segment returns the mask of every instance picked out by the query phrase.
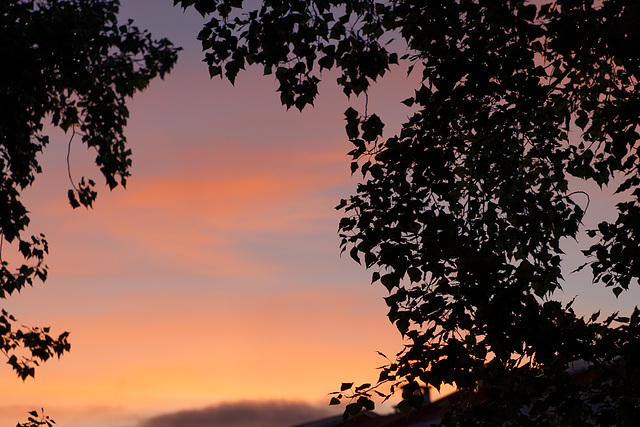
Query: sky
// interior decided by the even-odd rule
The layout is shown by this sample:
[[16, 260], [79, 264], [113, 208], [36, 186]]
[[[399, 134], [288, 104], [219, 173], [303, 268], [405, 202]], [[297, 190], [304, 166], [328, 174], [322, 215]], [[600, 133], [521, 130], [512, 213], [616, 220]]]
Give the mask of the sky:
[[[343, 409], [328, 407], [329, 393], [338, 389], [342, 381], [371, 382], [379, 377], [376, 368], [386, 362], [377, 352], [392, 356], [403, 346], [399, 334], [387, 319], [383, 287], [369, 285], [371, 275], [347, 256], [340, 257], [337, 227], [341, 214], [333, 208], [356, 187], [357, 177], [351, 177], [343, 114], [347, 107], [363, 108], [364, 99], [347, 99], [334, 83], [336, 75], [326, 74], [315, 107], [302, 113], [281, 107], [274, 79], [253, 68], [239, 75], [235, 86], [219, 79], [210, 80], [196, 36], [205, 21], [193, 10], [174, 8], [171, 0], [122, 0], [121, 16], [183, 48], [174, 71], [129, 101], [131, 117], [125, 133], [133, 152], [132, 175], [125, 190], [102, 188], [93, 210], [71, 209], [65, 196], [69, 185], [66, 163], [68, 136], [52, 130], [52, 142], [41, 159], [44, 171], [23, 197], [32, 219], [32, 231], [46, 233], [50, 246], [50, 279], [6, 300], [4, 307], [26, 325], [51, 326], [53, 332], [70, 331], [71, 352], [36, 369], [36, 378], [21, 382], [8, 367], [0, 371], [0, 425], [14, 425], [34, 409], [42, 408], [62, 427], [104, 427], [195, 426], [210, 425], [246, 427], [296, 424], [333, 414]], [[384, 135], [391, 136], [410, 112], [399, 102], [411, 95], [416, 81], [399, 68], [374, 87], [369, 94], [369, 111], [375, 111], [387, 125]], [[575, 306], [586, 312], [633, 308], [636, 293], [617, 301], [610, 292], [585, 285], [580, 276], [572, 276], [565, 287], [566, 299], [579, 295]], [[71, 172], [75, 180], [85, 175], [103, 184], [91, 153], [75, 140], [71, 146]], [[609, 194], [592, 195], [588, 222], [612, 215]], [[567, 242], [567, 266], [578, 266], [581, 261], [577, 247]]]
[[[343, 113], [349, 105], [363, 106], [363, 99], [348, 100], [333, 83], [336, 77], [328, 74], [315, 107], [302, 113], [281, 106], [273, 77], [265, 77], [256, 68], [238, 76], [235, 86], [219, 79], [210, 80], [196, 36], [205, 21], [193, 10], [174, 8], [171, 0], [122, 0], [121, 16], [183, 48], [176, 67], [163, 81], [158, 79], [129, 102], [131, 116], [125, 133], [133, 152], [133, 166], [127, 188], [109, 192], [93, 162], [94, 155], [75, 140], [71, 144], [71, 174], [77, 180], [84, 175], [101, 184], [98, 199], [92, 210], [72, 209], [67, 202], [66, 148], [70, 137], [58, 131], [51, 132], [52, 142], [40, 160], [44, 170], [23, 198], [31, 214], [33, 232], [44, 232], [50, 244], [49, 280], [10, 298], [2, 306], [26, 325], [51, 326], [53, 332], [70, 331], [71, 352], [36, 369], [36, 378], [21, 382], [8, 367], [0, 371], [0, 426], [26, 420], [27, 411], [42, 408], [62, 427], [143, 427], [150, 417], [203, 410], [210, 417], [224, 418], [250, 407], [264, 415], [271, 412], [292, 414], [281, 426], [314, 419], [343, 410], [328, 407], [329, 393], [338, 389], [342, 381], [375, 382], [378, 368], [386, 361], [376, 351], [392, 355], [401, 349], [401, 338], [386, 318], [385, 291], [370, 285], [370, 274], [347, 256], [340, 257], [337, 227], [341, 214], [333, 208], [355, 188], [346, 153], [351, 149], [344, 130]], [[381, 105], [382, 118], [398, 125], [408, 112], [398, 102], [412, 94], [403, 72], [384, 82], [370, 96], [370, 106]]]

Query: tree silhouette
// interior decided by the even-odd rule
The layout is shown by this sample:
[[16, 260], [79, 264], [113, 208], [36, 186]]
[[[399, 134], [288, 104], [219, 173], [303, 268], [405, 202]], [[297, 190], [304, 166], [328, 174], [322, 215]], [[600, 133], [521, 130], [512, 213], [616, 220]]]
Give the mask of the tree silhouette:
[[[340, 224], [343, 251], [373, 271], [373, 281], [388, 288], [389, 318], [408, 341], [404, 349], [383, 368], [377, 384], [344, 384], [331, 403], [349, 398], [346, 415], [373, 408], [372, 393], [387, 397], [401, 390], [403, 412], [422, 405], [421, 387], [453, 384], [466, 391], [482, 387], [488, 398], [472, 408], [450, 408], [443, 422], [453, 425], [628, 425], [638, 412], [640, 401], [637, 360], [640, 313], [637, 309], [627, 318], [616, 313], [599, 322], [599, 312], [588, 318], [578, 316], [570, 305], [552, 299], [563, 283], [562, 240], [581, 238], [586, 204], [572, 188], [577, 181], [590, 181], [604, 187], [614, 180], [628, 200], [617, 205], [618, 217], [614, 222], [604, 222], [586, 233], [598, 241], [584, 249], [594, 279], [619, 295], [639, 278], [640, 183], [638, 149], [640, 50], [640, 4], [621, 0], [557, 0], [538, 5], [532, 1], [452, 0], [415, 1], [331, 0], [266, 0], [253, 10], [238, 0], [174, 0], [183, 7], [194, 7], [209, 20], [199, 34], [211, 76], [221, 75], [231, 81], [248, 65], [256, 64], [277, 79], [283, 105], [302, 109], [314, 101], [323, 68], [339, 70], [337, 82], [347, 95], [363, 93], [401, 59], [421, 80], [413, 96], [403, 102], [414, 111], [397, 135], [382, 139], [383, 124], [378, 116], [350, 108], [345, 112], [347, 135], [354, 145], [352, 169], [364, 177], [355, 195], [339, 203], [346, 215]], [[579, 358], [595, 373], [587, 384], [567, 368]]]
[[[45, 281], [48, 276], [44, 258], [49, 249], [44, 235], [25, 236], [29, 222], [28, 212], [20, 198], [22, 191], [31, 185], [41, 171], [37, 157], [50, 141], [44, 131], [45, 120], [50, 120], [52, 125], [79, 137], [85, 145], [96, 150], [96, 161], [110, 189], [126, 183], [131, 162], [123, 131], [128, 117], [126, 98], [145, 88], [155, 76], [163, 77], [177, 60], [177, 49], [166, 39], [154, 40], [148, 32], [139, 30], [131, 21], [121, 24], [116, 20], [120, 2], [105, 0], [8, 0], [0, 4], [0, 56], [3, 60], [0, 70], [0, 240], [12, 245], [3, 250], [15, 248], [24, 260], [22, 265], [14, 266], [2, 258], [2, 246], [0, 242], [0, 298], [5, 298], [38, 280]], [[2, 310], [0, 317], [0, 350], [21, 379], [32, 377], [38, 364], [69, 350], [68, 332], [52, 337], [48, 328], [29, 328], [20, 326], [12, 315]], [[71, 205], [90, 207], [97, 196], [93, 181], [82, 178], [68, 194]]]

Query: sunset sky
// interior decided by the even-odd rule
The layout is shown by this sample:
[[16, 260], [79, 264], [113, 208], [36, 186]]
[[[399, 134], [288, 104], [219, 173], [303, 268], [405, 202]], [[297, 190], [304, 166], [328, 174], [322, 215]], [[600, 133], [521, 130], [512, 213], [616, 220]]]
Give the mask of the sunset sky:
[[[401, 349], [401, 337], [386, 318], [383, 287], [369, 285], [371, 275], [347, 256], [340, 258], [337, 226], [341, 213], [333, 208], [354, 190], [357, 177], [350, 177], [348, 152], [351, 148], [344, 131], [343, 111], [350, 105], [361, 109], [364, 99], [347, 99], [334, 83], [335, 75], [327, 74], [315, 107], [302, 113], [281, 107], [274, 79], [255, 68], [240, 74], [234, 87], [226, 81], [210, 80], [196, 37], [204, 20], [193, 10], [174, 8], [171, 0], [122, 0], [121, 16], [183, 47], [177, 66], [164, 81], [158, 80], [129, 103], [131, 117], [126, 134], [133, 152], [132, 176], [126, 188], [110, 192], [103, 186], [93, 210], [71, 209], [65, 196], [69, 185], [66, 164], [68, 135], [53, 131], [51, 144], [41, 160], [44, 172], [23, 198], [31, 214], [33, 231], [46, 233], [50, 246], [50, 279], [2, 303], [24, 325], [51, 326], [54, 332], [70, 331], [71, 353], [38, 368], [35, 378], [22, 383], [8, 367], [0, 370], [0, 426], [26, 420], [27, 411], [42, 408], [62, 427], [114, 427], [175, 426], [179, 417], [199, 414], [212, 420], [234, 419], [237, 414], [258, 413], [297, 423], [343, 410], [327, 407], [328, 393], [337, 389], [342, 381], [368, 382], [377, 380], [377, 367], [385, 363], [378, 350], [391, 356]], [[399, 102], [411, 95], [416, 81], [399, 68], [370, 92], [369, 105], [387, 124], [384, 135], [391, 136], [410, 112]], [[564, 291], [568, 299], [580, 294], [575, 306], [586, 312], [634, 307], [638, 293], [615, 299], [609, 291], [600, 291], [572, 276]], [[103, 183], [90, 153], [77, 141], [72, 142], [71, 171], [76, 180], [85, 175]], [[592, 196], [590, 212], [593, 221], [611, 213], [603, 207], [609, 196]], [[568, 266], [579, 266], [578, 251], [568, 243]], [[237, 421], [219, 425], [243, 425]]]

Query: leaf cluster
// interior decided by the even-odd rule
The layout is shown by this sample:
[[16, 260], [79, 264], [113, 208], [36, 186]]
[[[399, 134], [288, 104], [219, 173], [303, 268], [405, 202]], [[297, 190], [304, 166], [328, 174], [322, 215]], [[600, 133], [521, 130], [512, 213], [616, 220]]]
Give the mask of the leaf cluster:
[[36, 411], [30, 411], [29, 414], [28, 421], [25, 423], [18, 423], [15, 427], [41, 427], [39, 426], [53, 427], [55, 425], [55, 421], [48, 416], [44, 414], [43, 408], [40, 412]]
[[36, 366], [54, 356], [60, 357], [65, 352], [70, 351], [70, 345], [68, 342], [68, 332], [64, 332], [55, 338], [49, 335], [50, 327], [21, 329], [15, 328], [16, 320], [13, 316], [2, 310], [0, 317], [0, 351], [8, 357], [8, 363], [20, 378], [24, 380], [29, 377], [34, 377]]
[[[0, 243], [0, 298], [5, 298], [37, 280], [46, 281], [47, 269], [44, 260], [49, 248], [44, 235], [26, 236], [30, 220], [27, 210], [20, 198], [22, 191], [31, 185], [41, 170], [37, 157], [50, 142], [45, 130], [46, 121], [66, 132], [79, 136], [86, 147], [96, 152], [96, 162], [110, 189], [126, 184], [131, 163], [130, 152], [123, 133], [129, 113], [126, 104], [127, 98], [146, 87], [153, 78], [164, 76], [177, 61], [177, 49], [166, 39], [153, 39], [149, 33], [139, 29], [130, 21], [123, 24], [118, 22], [119, 1], [107, 0], [8, 0], [0, 4], [0, 57], [5, 60], [0, 68], [0, 242], [6, 241], [25, 262], [16, 267], [2, 258], [2, 243]], [[4, 311], [0, 319], [0, 350], [7, 356], [9, 364], [22, 380], [34, 374], [34, 365], [70, 350], [66, 332], [54, 339], [48, 333], [48, 328], [20, 328], [15, 326], [15, 319]], [[83, 178], [67, 193], [72, 207], [91, 207], [97, 195], [94, 181]], [[15, 353], [22, 348], [27, 355]]]
[[317, 87], [322, 69], [340, 69], [341, 74], [337, 81], [347, 95], [365, 93], [371, 82], [384, 75], [390, 65], [398, 63], [398, 54], [387, 50], [383, 37], [386, 30], [393, 26], [393, 19], [388, 16], [389, 5], [360, 0], [284, 1], [278, 0], [262, 2], [259, 8], [246, 11], [241, 0], [174, 0], [174, 4], [186, 8], [191, 6], [210, 19], [199, 34], [211, 76], [223, 76], [233, 83], [238, 73], [248, 65], [256, 64], [262, 67], [265, 75], [274, 74], [279, 84], [278, 90], [283, 105], [300, 109], [312, 104], [318, 93]]
[[[450, 408], [444, 422], [456, 425], [625, 425], [640, 409], [637, 395], [620, 392], [638, 388], [632, 365], [636, 352], [638, 309], [629, 317], [613, 315], [599, 323], [598, 314], [586, 319], [553, 298], [563, 285], [563, 241], [580, 238], [588, 202], [582, 192], [571, 191], [575, 181], [593, 182], [602, 187], [613, 184], [628, 200], [617, 205], [618, 218], [586, 232], [598, 241], [584, 250], [595, 282], [611, 287], [616, 296], [640, 279], [640, 192], [639, 135], [640, 115], [640, 26], [640, 5], [622, 0], [585, 1], [557, 0], [551, 2], [474, 0], [394, 1], [354, 0], [264, 0], [256, 9], [244, 8], [240, 0], [175, 0], [184, 7], [192, 6], [210, 19], [199, 35], [212, 76], [221, 75], [232, 81], [246, 65], [257, 64], [278, 80], [282, 104], [302, 109], [316, 98], [321, 69], [338, 69], [338, 83], [347, 95], [363, 93], [400, 60], [422, 77], [412, 96], [402, 103], [413, 110], [397, 135], [383, 139], [384, 124], [378, 116], [350, 108], [345, 112], [347, 136], [353, 144], [351, 171], [363, 173], [355, 194], [339, 203], [346, 216], [340, 221], [341, 249], [373, 271], [371, 280], [387, 288], [388, 316], [406, 340], [406, 347], [381, 370], [378, 384], [355, 387], [347, 382], [333, 395], [332, 405], [349, 398], [346, 417], [371, 407], [371, 397], [383, 384], [390, 387], [385, 397], [401, 391], [403, 412], [422, 405], [422, 388], [453, 384], [462, 390], [486, 392], [486, 402], [473, 408]], [[566, 369], [579, 359], [600, 376], [585, 385]]]

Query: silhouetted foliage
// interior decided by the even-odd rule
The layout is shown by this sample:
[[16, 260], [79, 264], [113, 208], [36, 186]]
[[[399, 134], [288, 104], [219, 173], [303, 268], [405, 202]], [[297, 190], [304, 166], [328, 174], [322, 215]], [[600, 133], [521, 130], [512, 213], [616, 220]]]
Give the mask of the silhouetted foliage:
[[35, 411], [30, 411], [28, 419], [26, 423], [18, 423], [15, 427], [41, 427], [39, 426], [48, 427], [52, 427], [57, 423], [48, 416], [44, 415], [44, 410], [41, 410], [41, 412]]
[[[38, 280], [46, 281], [47, 269], [44, 260], [49, 248], [43, 235], [25, 236], [29, 220], [28, 212], [20, 198], [22, 191], [31, 185], [41, 171], [37, 157], [49, 142], [45, 126], [49, 120], [52, 125], [79, 136], [85, 145], [96, 150], [96, 162], [111, 189], [120, 184], [125, 186], [131, 162], [123, 131], [128, 117], [126, 98], [143, 89], [157, 76], [163, 77], [177, 60], [177, 51], [167, 39], [153, 40], [150, 34], [133, 26], [131, 21], [120, 25], [117, 20], [119, 2], [103, 0], [7, 0], [0, 4], [0, 135], [0, 242], [4, 241], [16, 248], [25, 263], [16, 267], [2, 258], [2, 247], [0, 243], [0, 298], [5, 298]], [[49, 335], [49, 328], [27, 328], [19, 325], [13, 316], [2, 310], [0, 317], [0, 350], [21, 379], [34, 375], [34, 367], [52, 357], [61, 355], [70, 349], [67, 331], [56, 337]], [[93, 181], [82, 178], [68, 194], [71, 205], [90, 207], [97, 196]], [[49, 423], [47, 418], [36, 422]]]
[[[383, 124], [377, 115], [346, 110], [347, 134], [354, 145], [352, 170], [364, 175], [355, 195], [339, 204], [347, 216], [339, 223], [343, 250], [373, 271], [373, 281], [388, 288], [389, 318], [408, 341], [395, 360], [382, 368], [378, 384], [355, 387], [347, 382], [331, 401], [335, 403], [348, 396], [347, 416], [372, 407], [371, 393], [387, 397], [398, 389], [402, 391], [401, 411], [422, 405], [420, 386], [454, 384], [463, 389], [485, 388], [489, 400], [471, 409], [452, 408], [444, 423], [466, 425], [625, 425], [635, 418], [640, 404], [638, 365], [640, 314], [637, 309], [628, 318], [615, 314], [598, 322], [599, 312], [588, 318], [579, 317], [569, 305], [552, 299], [562, 284], [562, 240], [579, 238], [587, 198], [571, 190], [572, 182], [591, 181], [602, 187], [614, 181], [629, 200], [617, 205], [618, 218], [586, 232], [598, 242], [584, 249], [594, 280], [620, 294], [640, 277], [640, 179], [637, 141], [640, 116], [640, 4], [622, 0], [558, 0], [549, 2], [476, 0], [266, 0], [254, 9], [243, 9], [241, 0], [174, 0], [184, 8], [192, 6], [210, 19], [199, 34], [211, 76], [221, 75], [233, 82], [240, 69], [255, 63], [277, 79], [283, 105], [301, 109], [314, 102], [322, 69], [337, 69], [341, 73], [337, 81], [347, 95], [362, 93], [400, 59], [422, 77], [414, 95], [403, 102], [413, 111], [398, 135], [382, 139]], [[579, 358], [599, 374], [584, 385], [567, 368]], [[382, 383], [390, 385], [390, 392], [380, 392]]]

